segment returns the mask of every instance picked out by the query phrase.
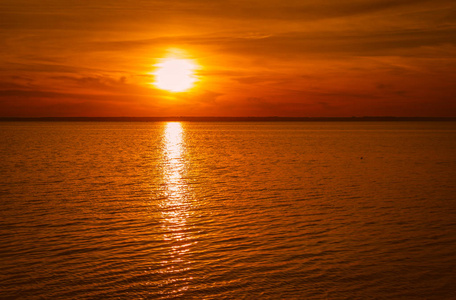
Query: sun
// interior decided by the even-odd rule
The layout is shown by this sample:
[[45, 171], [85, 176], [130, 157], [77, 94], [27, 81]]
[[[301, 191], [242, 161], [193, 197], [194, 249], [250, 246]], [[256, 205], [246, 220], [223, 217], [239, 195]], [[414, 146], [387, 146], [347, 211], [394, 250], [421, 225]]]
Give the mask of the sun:
[[165, 90], [172, 92], [183, 92], [188, 90], [193, 87], [197, 79], [195, 72], [198, 67], [196, 63], [192, 60], [188, 59], [172, 57], [162, 59], [158, 64], [155, 65], [157, 69], [153, 74], [155, 75], [155, 80], [154, 84], [157, 88]]

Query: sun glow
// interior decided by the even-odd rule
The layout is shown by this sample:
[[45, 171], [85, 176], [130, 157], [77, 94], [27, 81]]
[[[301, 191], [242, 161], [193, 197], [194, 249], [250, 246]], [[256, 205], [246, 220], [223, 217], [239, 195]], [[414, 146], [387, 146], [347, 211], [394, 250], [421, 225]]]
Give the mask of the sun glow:
[[160, 89], [166, 90], [172, 92], [181, 92], [186, 91], [193, 87], [195, 82], [198, 80], [195, 74], [197, 67], [196, 63], [190, 59], [185, 59], [181, 58], [169, 57], [170, 58], [165, 58], [159, 63], [155, 65], [158, 69], [154, 72], [155, 78], [154, 85]]

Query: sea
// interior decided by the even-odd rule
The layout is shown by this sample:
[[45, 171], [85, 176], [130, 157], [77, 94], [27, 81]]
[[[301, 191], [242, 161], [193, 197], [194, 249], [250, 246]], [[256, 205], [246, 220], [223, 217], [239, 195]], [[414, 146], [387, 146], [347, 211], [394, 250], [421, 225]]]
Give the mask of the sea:
[[456, 122], [0, 122], [0, 299], [456, 299]]

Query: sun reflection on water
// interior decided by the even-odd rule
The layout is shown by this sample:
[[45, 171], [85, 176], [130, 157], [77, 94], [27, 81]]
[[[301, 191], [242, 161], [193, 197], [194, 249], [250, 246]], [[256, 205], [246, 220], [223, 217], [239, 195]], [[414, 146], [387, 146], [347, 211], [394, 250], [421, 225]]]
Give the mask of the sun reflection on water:
[[184, 130], [182, 124], [178, 122], [170, 122], [165, 125], [163, 139], [163, 167], [162, 171], [163, 181], [163, 189], [164, 197], [160, 206], [162, 217], [162, 223], [163, 237], [169, 246], [168, 260], [162, 260], [162, 264], [165, 268], [164, 274], [173, 275], [169, 279], [176, 283], [173, 293], [180, 293], [187, 289], [190, 279], [184, 275], [189, 269], [190, 261], [187, 256], [193, 243], [190, 233], [190, 226], [188, 219], [190, 212], [190, 195], [187, 183], [185, 177], [187, 163], [185, 159], [185, 155]]

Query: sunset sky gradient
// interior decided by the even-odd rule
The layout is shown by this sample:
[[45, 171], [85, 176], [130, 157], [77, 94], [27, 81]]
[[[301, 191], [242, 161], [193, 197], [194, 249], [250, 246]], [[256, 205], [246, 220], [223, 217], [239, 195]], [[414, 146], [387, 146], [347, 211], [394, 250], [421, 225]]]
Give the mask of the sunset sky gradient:
[[[325, 116], [456, 116], [456, 2], [452, 0], [332, 0], [312, 1], [308, 0], [188, 1], [166, 0], [91, 1], [71, 0], [1, 0], [0, 5], [0, 117], [97, 116]], [[181, 51], [183, 58], [195, 60], [201, 67], [197, 72], [199, 82], [188, 92], [174, 93], [161, 90], [152, 84], [154, 65], [171, 51]]]

